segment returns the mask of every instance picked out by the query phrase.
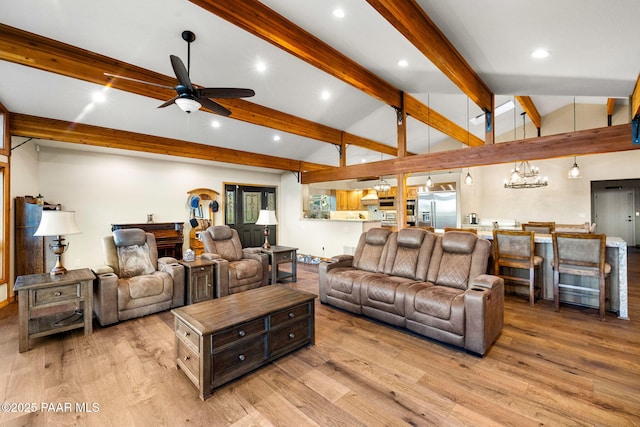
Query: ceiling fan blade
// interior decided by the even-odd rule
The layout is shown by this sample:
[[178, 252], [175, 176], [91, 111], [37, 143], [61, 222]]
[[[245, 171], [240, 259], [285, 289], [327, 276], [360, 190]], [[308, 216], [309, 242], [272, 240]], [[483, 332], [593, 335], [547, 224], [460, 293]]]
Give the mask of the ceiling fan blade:
[[150, 82], [132, 78], [113, 74], [104, 72], [106, 73], [103, 73], [105, 76], [117, 79], [121, 79], [135, 82], [154, 86], [169, 89], [175, 90], [175, 87], [158, 84]]
[[170, 58], [173, 69], [176, 76], [181, 85], [187, 88], [191, 92], [193, 89], [187, 70], [180, 58], [174, 55], [170, 55]]
[[236, 98], [251, 97], [255, 95], [255, 93], [252, 89], [232, 88], [197, 88], [196, 93], [198, 97], [214, 98], [225, 99]]
[[179, 98], [179, 96], [177, 96], [165, 102], [156, 108], [162, 108], [166, 107], [175, 103], [175, 100]]
[[219, 104], [205, 97], [196, 99], [202, 106], [211, 111], [220, 115], [227, 116], [231, 115], [231, 111]]

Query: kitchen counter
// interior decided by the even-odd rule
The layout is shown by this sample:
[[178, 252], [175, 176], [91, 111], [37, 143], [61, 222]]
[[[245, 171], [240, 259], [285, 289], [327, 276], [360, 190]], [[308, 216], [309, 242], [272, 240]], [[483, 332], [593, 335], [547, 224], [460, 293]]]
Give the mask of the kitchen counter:
[[301, 218], [301, 220], [308, 221], [312, 221], [333, 222], [350, 222], [371, 223], [380, 223], [381, 221], [382, 220], [377, 220], [361, 219], [357, 218], [349, 219], [340, 219], [318, 218]]

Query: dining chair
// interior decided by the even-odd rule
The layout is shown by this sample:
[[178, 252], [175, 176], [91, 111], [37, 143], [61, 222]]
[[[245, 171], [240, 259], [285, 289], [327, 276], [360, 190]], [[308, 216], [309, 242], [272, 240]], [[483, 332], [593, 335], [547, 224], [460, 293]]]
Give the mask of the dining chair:
[[[494, 263], [494, 274], [504, 279], [506, 285], [508, 283], [527, 286], [529, 290], [529, 304], [533, 307], [536, 297], [541, 297], [542, 287], [541, 283], [542, 275], [541, 268], [543, 264], [543, 258], [535, 254], [535, 232], [531, 231], [501, 230], [494, 228], [493, 233]], [[527, 277], [516, 276], [510, 269], [520, 269], [528, 271]]]
[[522, 230], [527, 231], [533, 231], [539, 234], [552, 234], [555, 230], [555, 222], [530, 222], [522, 224]]
[[444, 227], [444, 229], [443, 229], [445, 233], [449, 231], [458, 231], [469, 232], [475, 234], [477, 234], [477, 229], [473, 228], [462, 228], [448, 227]]
[[[554, 258], [552, 263], [554, 284], [554, 302], [555, 310], [559, 312], [560, 297], [560, 290], [565, 289], [569, 291], [574, 291], [578, 290], [593, 295], [598, 295], [599, 316], [601, 321], [605, 321], [605, 282], [611, 271], [611, 265], [605, 262], [606, 235], [602, 234], [578, 233], [553, 233], [552, 237]], [[560, 274], [567, 275], [591, 277], [598, 279], [598, 288], [591, 287], [587, 281], [576, 281], [572, 284], [560, 283]]]

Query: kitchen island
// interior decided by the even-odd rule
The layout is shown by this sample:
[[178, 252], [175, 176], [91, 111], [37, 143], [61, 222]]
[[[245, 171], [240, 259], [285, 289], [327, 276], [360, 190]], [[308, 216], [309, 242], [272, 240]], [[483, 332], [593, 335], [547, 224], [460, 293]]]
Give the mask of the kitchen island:
[[[617, 312], [620, 319], [628, 320], [627, 256], [627, 243], [619, 237], [607, 236], [606, 241], [606, 262], [611, 265], [611, 272], [606, 284], [607, 311]], [[542, 267], [543, 281], [543, 299], [553, 300], [553, 270], [551, 265], [553, 258], [553, 247], [551, 235], [547, 234], [535, 234], [535, 246], [536, 254], [544, 258]], [[561, 302], [576, 304], [591, 307], [598, 307], [597, 296], [576, 291], [572, 292], [563, 291], [560, 298]], [[478, 230], [478, 235], [489, 240], [493, 240], [493, 235], [491, 231]], [[598, 285], [593, 281], [594, 288]]]

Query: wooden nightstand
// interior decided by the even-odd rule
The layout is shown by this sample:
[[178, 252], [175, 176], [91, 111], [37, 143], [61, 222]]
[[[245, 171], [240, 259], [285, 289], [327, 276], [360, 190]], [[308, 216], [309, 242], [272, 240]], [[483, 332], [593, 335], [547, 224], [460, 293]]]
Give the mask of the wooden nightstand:
[[[269, 262], [271, 266], [270, 281], [271, 284], [275, 284], [278, 280], [291, 277], [293, 282], [297, 282], [297, 264], [296, 253], [299, 248], [273, 245], [268, 249], [262, 248], [262, 252], [269, 255]], [[284, 263], [291, 263], [291, 273], [279, 273], [278, 265]]]
[[214, 298], [214, 282], [216, 263], [212, 260], [203, 260], [197, 257], [196, 260], [191, 262], [182, 260], [178, 262], [185, 267], [186, 295], [186, 304], [189, 305]]
[[89, 336], [92, 332], [92, 300], [93, 296], [92, 281], [96, 278], [90, 269], [69, 270], [64, 274], [53, 276], [48, 273], [18, 276], [13, 289], [18, 291], [19, 305], [19, 352], [29, 351], [29, 338], [36, 338], [79, 328], [84, 328], [84, 334]]

